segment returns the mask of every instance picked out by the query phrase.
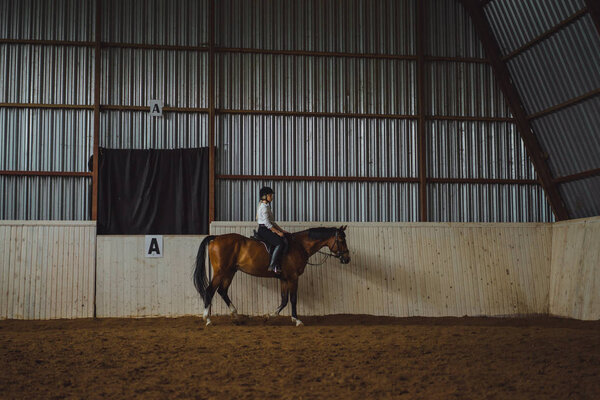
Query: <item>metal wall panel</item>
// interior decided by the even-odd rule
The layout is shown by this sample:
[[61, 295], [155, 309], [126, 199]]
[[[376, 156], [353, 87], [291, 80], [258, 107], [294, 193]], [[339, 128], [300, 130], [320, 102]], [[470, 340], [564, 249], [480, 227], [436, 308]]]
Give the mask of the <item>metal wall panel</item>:
[[90, 318], [94, 316], [94, 278], [96, 229], [95, 222], [66, 222], [34, 221], [30, 222], [18, 221], [0, 221], [0, 299], [0, 319], [43, 319], [66, 318]]
[[561, 184], [559, 185], [559, 189], [565, 202], [571, 218], [583, 218], [591, 216], [596, 216], [600, 215], [600, 176], [589, 178]]
[[438, 0], [427, 0], [426, 5], [426, 11], [428, 14], [426, 36], [426, 54], [431, 56], [452, 57], [462, 57], [485, 58], [485, 53], [468, 14], [458, 1]]
[[535, 169], [529, 159], [521, 137], [515, 125], [511, 123], [495, 122], [434, 121], [428, 121], [427, 126], [427, 138], [430, 149], [427, 160], [428, 166], [428, 176], [436, 178], [473, 178], [496, 179], [536, 179]]
[[208, 106], [207, 96], [208, 62], [207, 52], [197, 52], [118, 48], [111, 48], [102, 50], [102, 71], [101, 104], [148, 106], [148, 100], [153, 99], [163, 100], [164, 106], [173, 107], [183, 107], [204, 108]]
[[216, 219], [224, 221], [254, 221], [258, 202], [258, 190], [266, 184], [274, 189], [276, 195], [273, 205], [275, 220], [284, 221], [418, 221], [418, 185], [410, 183], [333, 182], [275, 181], [220, 180], [216, 183], [217, 196]]
[[61, 110], [39, 109], [0, 108], [0, 170], [88, 172], [88, 161], [93, 152], [93, 112], [88, 110]]
[[322, 176], [401, 177], [416, 177], [418, 166], [414, 155], [417, 154], [416, 121], [406, 120], [350, 118], [299, 117], [237, 115], [220, 115], [217, 120], [217, 174]]
[[102, 40], [110, 42], [190, 46], [208, 45], [208, 0], [102, 0]]
[[502, 53], [507, 54], [513, 51], [554, 27], [559, 23], [585, 7], [584, 0], [496, 0], [489, 3], [484, 9]]
[[[330, 259], [322, 266], [307, 266], [304, 274], [299, 278], [298, 313], [301, 319], [303, 315], [364, 314], [402, 317], [419, 316], [507, 316], [548, 313], [552, 235], [552, 226], [548, 224], [489, 224], [349, 223], [346, 235], [351, 258], [350, 265], [341, 265], [337, 259]], [[251, 315], [264, 315], [273, 311], [279, 303], [278, 280], [253, 277], [239, 272], [234, 278], [229, 292], [230, 298], [240, 313]], [[233, 232], [250, 235], [255, 227], [252, 223], [230, 222], [211, 223], [211, 234], [221, 234]], [[317, 226], [340, 225], [329, 223], [293, 223], [281, 223], [284, 228], [293, 232]], [[220, 297], [213, 298], [213, 313], [228, 315], [229, 311]], [[318, 262], [321, 256], [315, 254], [311, 261]], [[282, 314], [290, 315], [289, 305]]]
[[3, 77], [0, 81], [0, 102], [15, 103], [68, 104], [87, 105], [93, 104], [94, 49], [69, 46], [50, 46], [28, 45], [0, 44], [0, 69]]
[[549, 155], [548, 164], [554, 176], [559, 177], [593, 169], [600, 168], [600, 136], [597, 131], [600, 126], [600, 97], [595, 97], [559, 111], [536, 119], [532, 121], [533, 128], [540, 143]]
[[94, 41], [95, 23], [95, 1], [89, 0], [20, 0], [16, 1], [7, 0], [0, 2], [0, 38], [44, 40]]
[[600, 319], [600, 261], [600, 218], [590, 218], [573, 221], [566, 221], [553, 224], [550, 302], [549, 311], [551, 315], [586, 320], [596, 320]]
[[197, 113], [173, 113], [163, 114], [163, 118], [151, 117], [148, 112], [130, 111], [108, 111], [101, 114], [100, 147], [124, 149], [170, 149], [204, 147], [208, 146], [208, 115]]
[[386, 0], [382, 1], [352, 0], [341, 3], [334, 0], [295, 0], [250, 2], [242, 0], [220, 0], [216, 9], [216, 45], [225, 47], [340, 52], [389, 54], [402, 55], [415, 54], [415, 30], [416, 0]]
[[530, 113], [534, 113], [579, 96], [600, 87], [600, 37], [589, 14], [568, 26], [524, 53], [509, 61], [508, 66], [516, 87], [520, 94], [526, 110]]
[[0, 220], [89, 220], [91, 216], [91, 195], [92, 191], [91, 178], [85, 177], [48, 177], [26, 176], [0, 176]]
[[384, 59], [342, 58], [223, 53], [217, 56], [217, 108], [224, 108], [262, 110], [363, 113], [398, 114], [416, 114], [416, 63], [412, 61]]
[[494, 117], [510, 117], [511, 113], [500, 88], [497, 84], [491, 66], [486, 64], [451, 63], [443, 62], [429, 63], [426, 68], [425, 86], [429, 100], [426, 109], [429, 115], [448, 115]]
[[477, 184], [428, 184], [428, 208], [430, 221], [457, 222], [550, 222], [554, 220], [553, 214], [544, 192], [540, 186], [523, 185]]

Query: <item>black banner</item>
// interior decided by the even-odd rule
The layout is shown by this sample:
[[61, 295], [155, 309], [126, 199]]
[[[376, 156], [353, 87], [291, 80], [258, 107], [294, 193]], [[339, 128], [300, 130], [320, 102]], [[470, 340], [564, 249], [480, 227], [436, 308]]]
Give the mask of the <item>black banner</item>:
[[208, 171], [208, 148], [168, 150], [126, 150], [101, 148], [99, 160], [99, 189], [97, 230], [98, 234], [208, 234], [208, 190], [209, 186]]

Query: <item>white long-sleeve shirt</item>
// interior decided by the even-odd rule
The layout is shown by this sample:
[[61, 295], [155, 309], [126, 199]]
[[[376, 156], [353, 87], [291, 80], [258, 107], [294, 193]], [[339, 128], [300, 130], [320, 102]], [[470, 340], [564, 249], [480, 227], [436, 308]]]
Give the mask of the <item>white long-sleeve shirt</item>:
[[262, 202], [260, 202], [257, 212], [257, 218], [258, 224], [265, 225], [270, 230], [273, 226], [274, 218], [271, 209], [270, 204]]

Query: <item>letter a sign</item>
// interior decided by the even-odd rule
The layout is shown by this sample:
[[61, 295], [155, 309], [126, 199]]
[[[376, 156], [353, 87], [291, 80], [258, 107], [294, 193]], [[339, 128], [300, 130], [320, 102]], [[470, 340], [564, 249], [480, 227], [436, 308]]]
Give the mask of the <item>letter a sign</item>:
[[150, 111], [150, 115], [154, 117], [162, 117], [162, 114], [163, 104], [161, 100], [149, 100]]
[[145, 256], [151, 258], [163, 257], [163, 235], [145, 235]]

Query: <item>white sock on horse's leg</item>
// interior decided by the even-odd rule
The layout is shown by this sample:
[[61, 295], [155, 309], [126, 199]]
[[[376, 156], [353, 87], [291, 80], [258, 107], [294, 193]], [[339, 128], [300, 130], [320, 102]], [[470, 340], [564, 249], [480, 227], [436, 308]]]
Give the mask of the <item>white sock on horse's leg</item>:
[[235, 306], [231, 303], [230, 302], [229, 309], [230, 311], [232, 316], [234, 316], [234, 317], [238, 315], [237, 312], [237, 310]]
[[300, 326], [304, 325], [299, 319], [292, 317], [291, 317], [293, 324], [294, 322], [296, 326]]
[[203, 318], [206, 322], [206, 325], [209, 325], [211, 322], [210, 318], [211, 310], [211, 305], [207, 306], [209, 307], [206, 307], [203, 313]]

